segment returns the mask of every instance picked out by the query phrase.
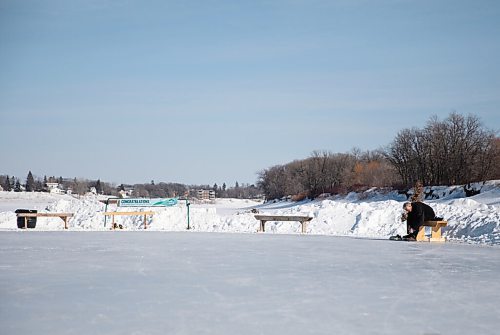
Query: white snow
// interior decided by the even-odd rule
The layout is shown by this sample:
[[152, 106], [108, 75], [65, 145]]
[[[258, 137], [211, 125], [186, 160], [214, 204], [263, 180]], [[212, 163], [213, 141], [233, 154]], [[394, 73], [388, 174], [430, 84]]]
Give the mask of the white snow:
[[213, 334], [221, 335], [253, 334], [497, 334], [500, 327], [500, 253], [498, 247], [478, 246], [453, 243], [439, 244], [395, 242], [384, 240], [291, 234], [235, 234], [168, 232], [75, 232], [5, 231], [0, 233], [0, 320], [2, 334]]
[[[492, 181], [485, 184], [480, 194], [465, 199], [462, 187], [435, 187], [433, 193], [441, 198], [425, 201], [450, 223], [444, 233], [452, 243], [412, 243], [387, 241], [387, 236], [405, 231], [400, 216], [405, 196], [376, 190], [297, 203], [280, 201], [265, 204], [251, 200], [219, 199], [214, 204], [191, 204], [190, 209], [190, 231], [187, 231], [187, 208], [184, 202], [170, 208], [142, 208], [155, 211], [147, 230], [143, 230], [143, 217], [120, 217], [116, 219], [126, 229], [110, 231], [110, 217], [104, 227], [105, 205], [92, 196], [80, 198], [42, 193], [0, 192], [0, 322], [2, 334], [247, 334], [497, 334], [500, 327], [500, 251], [500, 181]], [[18, 229], [14, 211], [19, 208], [34, 209], [47, 212], [74, 212], [67, 232], [59, 218], [38, 218], [36, 228], [28, 231]], [[262, 213], [300, 214], [313, 216], [306, 234], [300, 234], [300, 224], [293, 222], [268, 222], [265, 233], [256, 233], [259, 225], [252, 210]], [[120, 211], [137, 209], [120, 207]], [[457, 240], [480, 245], [467, 245]], [[110, 205], [107, 210], [118, 210]]]
[[[256, 233], [260, 225], [251, 209], [257, 209], [259, 213], [307, 215], [313, 217], [307, 228], [307, 234], [384, 238], [393, 234], [405, 234], [405, 225], [401, 223], [402, 202], [406, 201], [406, 196], [393, 192], [385, 193], [373, 189], [361, 194], [351, 193], [343, 197], [336, 196], [312, 201], [307, 200], [300, 202], [281, 201], [265, 203], [249, 200], [227, 199], [217, 199], [215, 203], [190, 204], [190, 228], [194, 231], [205, 232]], [[490, 181], [484, 184], [475, 184], [471, 187], [482, 188], [480, 195], [465, 198], [464, 188], [459, 186], [426, 188], [426, 194], [432, 189], [432, 197], [440, 198], [425, 201], [434, 208], [437, 215], [448, 219], [448, 226], [442, 230], [447, 239], [475, 243], [500, 244], [500, 181]], [[94, 231], [109, 230], [111, 218], [104, 219], [105, 205], [92, 196], [79, 198], [42, 193], [26, 193], [0, 192], [0, 230], [17, 230], [16, 216], [13, 211], [17, 208], [27, 208], [50, 212], [73, 212], [75, 216], [69, 220], [70, 230], [89, 230]], [[184, 231], [187, 227], [187, 208], [183, 200], [177, 206], [164, 208], [142, 208], [156, 212], [152, 218], [148, 218], [148, 229], [155, 231]], [[298, 222], [267, 222], [266, 233], [299, 234], [302, 228]], [[143, 218], [139, 216], [134, 217], [117, 217], [116, 221], [124, 226], [126, 230], [143, 230]], [[60, 230], [63, 222], [58, 218], [38, 218], [36, 230]], [[119, 211], [133, 211], [137, 208], [120, 208]], [[116, 206], [109, 205], [108, 211], [117, 210]]]

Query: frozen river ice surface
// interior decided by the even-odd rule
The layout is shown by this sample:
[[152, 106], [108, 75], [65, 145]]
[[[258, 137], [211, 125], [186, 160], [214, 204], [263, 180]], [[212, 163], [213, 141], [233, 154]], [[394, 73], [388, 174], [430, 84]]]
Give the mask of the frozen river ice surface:
[[500, 248], [452, 243], [436, 244], [325, 236], [262, 234], [236, 234], [164, 232], [0, 232], [0, 321], [2, 334], [324, 334], [500, 334]]

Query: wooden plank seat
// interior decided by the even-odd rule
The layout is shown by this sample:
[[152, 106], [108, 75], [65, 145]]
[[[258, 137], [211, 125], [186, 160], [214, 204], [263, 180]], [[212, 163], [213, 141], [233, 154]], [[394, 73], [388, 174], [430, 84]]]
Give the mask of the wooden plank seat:
[[307, 223], [313, 219], [312, 217], [306, 216], [281, 215], [255, 215], [255, 218], [260, 221], [260, 225], [259, 232], [265, 232], [265, 223], [268, 221], [297, 221], [301, 223], [301, 229], [302, 233], [306, 233]]
[[112, 227], [113, 231], [116, 227], [115, 222], [115, 216], [144, 216], [144, 222], [143, 220], [144, 228], [145, 229], [147, 229], [147, 216], [149, 215], [153, 216], [155, 212], [151, 211], [133, 211], [125, 212], [127, 211], [123, 212], [104, 212], [103, 214], [106, 216], [112, 216]]
[[[424, 221], [424, 223], [419, 229], [416, 240], [419, 241], [441, 242], [445, 242], [447, 240], [442, 236], [441, 232], [441, 228], [447, 226], [447, 221], [440, 220], [438, 221]], [[425, 227], [432, 227], [431, 235], [430, 239], [425, 236]]]
[[24, 217], [24, 221], [25, 225], [24, 228], [27, 229], [27, 224], [29, 216], [30, 217], [59, 217], [63, 220], [64, 224], [64, 229], [68, 229], [67, 225], [68, 217], [71, 217], [75, 214], [71, 213], [17, 213], [17, 217]]

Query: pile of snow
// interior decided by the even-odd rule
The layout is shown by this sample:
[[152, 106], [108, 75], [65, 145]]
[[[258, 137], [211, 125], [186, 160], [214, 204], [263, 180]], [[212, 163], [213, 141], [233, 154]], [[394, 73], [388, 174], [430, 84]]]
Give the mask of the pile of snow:
[[[283, 201], [264, 203], [251, 200], [219, 199], [209, 204], [191, 204], [189, 211], [189, 226], [193, 231], [243, 233], [256, 233], [260, 224], [254, 217], [256, 210], [261, 214], [308, 215], [314, 218], [307, 226], [307, 233], [312, 234], [383, 238], [396, 234], [405, 234], [405, 224], [401, 224], [402, 203], [407, 200], [408, 195], [372, 189], [363, 193], [351, 193], [342, 197], [338, 196], [312, 201], [307, 200], [300, 202]], [[475, 243], [500, 244], [500, 181], [492, 181], [471, 186], [481, 188], [481, 193], [465, 199], [464, 186], [426, 188], [425, 192], [432, 195], [433, 200], [426, 200], [436, 213], [448, 221], [448, 226], [442, 231], [449, 239]], [[69, 223], [70, 230], [108, 230], [111, 226], [111, 218], [105, 218], [103, 214], [104, 210], [117, 211], [116, 205], [107, 207], [94, 196], [78, 198], [40, 193], [24, 193], [0, 192], [0, 229], [18, 229], [13, 207], [34, 209], [50, 212], [69, 212], [74, 214]], [[184, 202], [179, 202], [178, 206], [163, 208], [140, 208], [156, 212], [153, 216], [148, 218], [148, 229], [155, 231], [185, 231], [188, 224], [188, 208]], [[288, 234], [302, 232], [299, 222], [267, 222], [265, 232]], [[120, 224], [127, 230], [143, 230], [143, 217], [139, 216], [116, 217], [116, 222]], [[37, 230], [60, 230], [63, 224], [59, 218], [37, 218]], [[137, 208], [119, 208], [120, 211], [137, 211]]]

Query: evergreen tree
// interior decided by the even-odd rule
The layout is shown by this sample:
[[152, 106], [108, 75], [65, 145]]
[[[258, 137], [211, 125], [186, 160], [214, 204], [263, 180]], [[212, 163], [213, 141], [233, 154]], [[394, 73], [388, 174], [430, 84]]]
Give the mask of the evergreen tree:
[[33, 192], [35, 189], [35, 183], [34, 178], [31, 171], [29, 171], [26, 181], [25, 188], [26, 192]]
[[13, 177], [10, 180], [9, 192], [10, 191], [11, 191], [15, 189], [15, 176], [11, 176]]
[[10, 191], [12, 190], [11, 183], [11, 182], [8, 175], [7, 174], [5, 182], [3, 186], [5, 191]]
[[16, 178], [14, 189], [15, 192], [19, 192], [23, 191], [21, 189], [21, 184], [18, 178]]
[[103, 192], [103, 191], [100, 179], [98, 179], [96, 183], [96, 186], [95, 186], [97, 194], [102, 194]]
[[225, 192], [227, 187], [225, 181], [222, 186], [222, 191]]

